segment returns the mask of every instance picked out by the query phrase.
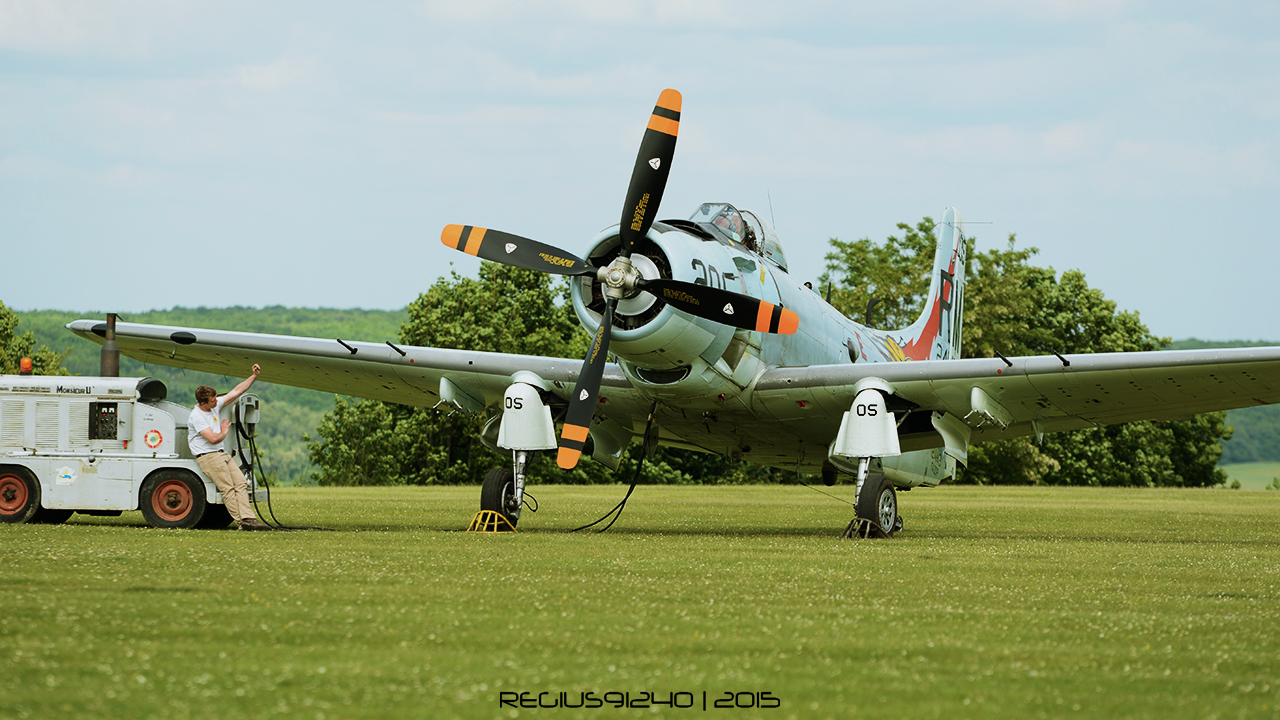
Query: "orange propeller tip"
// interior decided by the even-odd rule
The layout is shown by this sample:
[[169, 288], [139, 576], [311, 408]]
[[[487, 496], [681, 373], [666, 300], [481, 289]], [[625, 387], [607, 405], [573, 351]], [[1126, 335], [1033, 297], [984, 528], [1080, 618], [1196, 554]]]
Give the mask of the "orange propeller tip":
[[778, 334], [788, 335], [796, 333], [798, 329], [799, 317], [797, 313], [789, 309], [783, 308], [779, 320]]
[[568, 470], [575, 468], [582, 451], [564, 447], [558, 449], [557, 460], [557, 465], [562, 469]]
[[682, 102], [682, 96], [680, 92], [674, 89], [669, 88], [663, 90], [657, 104], [663, 107], [677, 112], [681, 110]]

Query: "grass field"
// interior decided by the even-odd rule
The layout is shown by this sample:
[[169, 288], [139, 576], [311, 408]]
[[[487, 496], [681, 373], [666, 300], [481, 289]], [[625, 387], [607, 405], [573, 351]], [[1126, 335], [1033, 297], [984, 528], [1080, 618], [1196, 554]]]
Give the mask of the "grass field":
[[[852, 508], [800, 487], [640, 487], [618, 525], [601, 536], [561, 532], [601, 515], [625, 487], [534, 487], [543, 511], [525, 516], [518, 535], [487, 536], [459, 533], [475, 510], [478, 488], [286, 489], [275, 498], [281, 521], [337, 527], [341, 532], [162, 531], [145, 528], [137, 512], [113, 519], [76, 516], [65, 526], [0, 526], [0, 667], [4, 671], [0, 717], [311, 718], [583, 717], [956, 718], [1280, 718], [1280, 492], [945, 487], [900, 495], [906, 531], [888, 541], [837, 541]], [[694, 703], [692, 709], [501, 708], [502, 693], [522, 693], [530, 700], [581, 702], [582, 693], [627, 693]], [[715, 709], [726, 696], [741, 705], [781, 702], [773, 709]]]

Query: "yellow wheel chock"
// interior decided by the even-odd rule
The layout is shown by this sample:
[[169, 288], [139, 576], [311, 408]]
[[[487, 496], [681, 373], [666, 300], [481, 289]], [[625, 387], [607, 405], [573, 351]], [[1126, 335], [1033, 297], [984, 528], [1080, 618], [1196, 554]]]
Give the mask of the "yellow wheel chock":
[[474, 517], [467, 531], [475, 533], [499, 533], [516, 532], [516, 529], [505, 516], [498, 512], [490, 510], [481, 510]]
[[891, 537], [879, 524], [874, 521], [867, 519], [855, 517], [840, 536], [841, 539], [856, 539], [889, 538]]

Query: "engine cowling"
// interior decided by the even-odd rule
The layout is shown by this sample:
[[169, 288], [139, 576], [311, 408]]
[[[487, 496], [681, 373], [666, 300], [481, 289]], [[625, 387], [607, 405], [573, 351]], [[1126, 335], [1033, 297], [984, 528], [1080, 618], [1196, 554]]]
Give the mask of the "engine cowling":
[[[642, 379], [659, 384], [677, 377], [700, 356], [712, 362], [727, 348], [734, 335], [734, 328], [677, 311], [659, 298], [647, 292], [639, 292], [618, 302], [609, 350], [632, 364]], [[705, 241], [680, 229], [659, 222], [654, 224], [645, 237], [633, 250], [631, 261], [644, 278], [665, 277], [698, 284], [712, 284], [746, 294], [748, 289], [739, 279], [732, 256], [721, 243]], [[589, 333], [595, 333], [602, 319], [604, 300], [600, 284], [595, 278], [583, 277], [571, 281], [571, 295], [575, 313]], [[619, 252], [620, 244], [617, 225], [604, 230], [590, 241], [586, 254], [590, 262], [598, 267], [606, 266]]]

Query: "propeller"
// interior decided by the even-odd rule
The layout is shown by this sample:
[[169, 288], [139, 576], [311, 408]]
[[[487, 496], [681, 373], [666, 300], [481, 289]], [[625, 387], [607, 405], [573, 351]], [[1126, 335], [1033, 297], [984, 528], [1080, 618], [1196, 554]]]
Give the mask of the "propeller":
[[647, 234], [653, 223], [667, 182], [678, 136], [682, 98], [678, 91], [668, 88], [661, 93], [651, 115], [641, 143], [623, 208], [619, 229], [620, 254], [606, 267], [598, 267], [558, 248], [526, 238], [490, 229], [452, 224], [445, 227], [440, 238], [446, 246], [494, 262], [557, 275], [595, 277], [601, 284], [606, 303], [602, 320], [592, 340], [570, 400], [561, 435], [557, 463], [563, 469], [575, 468], [587, 439], [603, 375], [617, 302], [639, 291], [650, 292], [683, 312], [734, 327], [768, 333], [793, 334], [799, 326], [796, 312], [753, 297], [712, 287], [666, 278], [646, 279], [634, 268], [630, 259], [633, 250]]
[[638, 152], [620, 222], [620, 257], [629, 258], [633, 248], [647, 233], [651, 227], [667, 183], [678, 134], [682, 96], [675, 89], [665, 89], [661, 93], [652, 113]]
[[617, 299], [607, 298], [602, 321], [589, 347], [564, 420], [556, 462], [563, 470], [575, 467], [584, 447], [602, 379], [610, 338], [614, 311]]
[[562, 469], [572, 469], [578, 462], [585, 442], [601, 384], [616, 304], [642, 279], [629, 261], [632, 250], [651, 228], [667, 182], [677, 139], [682, 98], [675, 89], [665, 89], [661, 93], [652, 113], [638, 152], [621, 217], [619, 235], [621, 246], [619, 255], [601, 275], [606, 302], [602, 322], [589, 348], [565, 418], [556, 462]]
[[709, 286], [662, 278], [652, 279], [641, 278], [634, 283], [637, 288], [651, 293], [684, 312], [738, 328], [776, 334], [794, 334], [798, 328], [798, 316], [795, 312], [769, 302], [745, 295]]
[[595, 276], [599, 270], [586, 261], [562, 250], [530, 239], [490, 229], [450, 224], [443, 229], [441, 240], [447, 246], [487, 260], [521, 268], [554, 274], [573, 276]]

